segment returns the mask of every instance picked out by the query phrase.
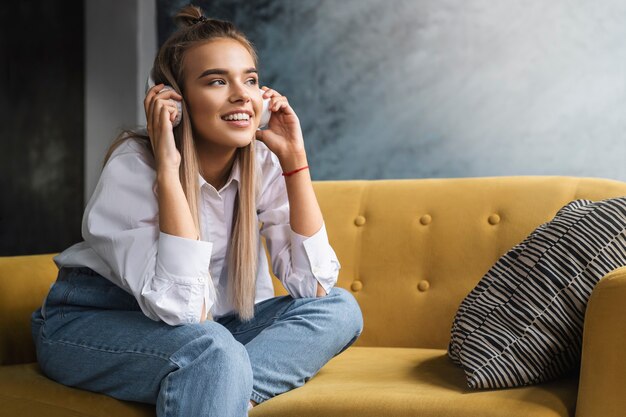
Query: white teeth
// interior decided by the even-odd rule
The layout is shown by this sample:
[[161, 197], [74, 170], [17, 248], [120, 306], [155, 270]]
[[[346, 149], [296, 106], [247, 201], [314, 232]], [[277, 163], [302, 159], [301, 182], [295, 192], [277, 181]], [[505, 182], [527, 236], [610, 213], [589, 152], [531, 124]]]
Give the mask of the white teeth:
[[222, 118], [222, 119], [227, 120], [249, 120], [250, 118], [250, 116], [248, 114], [244, 113], [236, 113], [223, 117]]

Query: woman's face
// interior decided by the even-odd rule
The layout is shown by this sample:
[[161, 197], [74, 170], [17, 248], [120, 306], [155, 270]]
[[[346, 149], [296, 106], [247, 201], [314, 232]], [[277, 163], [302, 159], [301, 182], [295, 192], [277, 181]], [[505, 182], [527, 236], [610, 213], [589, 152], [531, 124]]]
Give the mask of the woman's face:
[[[183, 97], [186, 101], [195, 139], [201, 141], [228, 147], [245, 147], [255, 138], [255, 132], [259, 126], [262, 109], [262, 94], [258, 85], [258, 77], [252, 56], [242, 44], [232, 39], [217, 39], [192, 47], [184, 55], [183, 68], [185, 79]], [[226, 120], [233, 119], [230, 114], [235, 114], [234, 120]]]

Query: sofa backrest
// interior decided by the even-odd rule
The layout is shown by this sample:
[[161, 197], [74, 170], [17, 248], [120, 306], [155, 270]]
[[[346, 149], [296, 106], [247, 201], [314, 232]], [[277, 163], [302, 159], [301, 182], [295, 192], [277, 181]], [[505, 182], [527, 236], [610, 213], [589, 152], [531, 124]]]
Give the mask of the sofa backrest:
[[36, 360], [34, 345], [32, 341], [30, 320], [32, 312], [40, 306], [56, 276], [58, 270], [52, 259], [54, 254], [7, 257], [0, 257], [0, 365], [5, 365], [32, 362]]
[[575, 199], [597, 200], [626, 195], [626, 183], [603, 179], [565, 177], [526, 176], [508, 177], [316, 182], [315, 189], [322, 210], [330, 241], [342, 266], [337, 285], [351, 290], [364, 314], [364, 331], [354, 346], [370, 346], [447, 348], [452, 321], [460, 303], [500, 256], [525, 238], [534, 228], [551, 219], [562, 206]]
[[[338, 181], [315, 181], [314, 186], [323, 214], [330, 241], [342, 265], [337, 285], [351, 291], [359, 303], [364, 317], [364, 331], [354, 346], [374, 346], [447, 348], [453, 316], [460, 303], [497, 259], [542, 223], [550, 220], [562, 206], [572, 200], [582, 198], [595, 200], [626, 195], [626, 183], [603, 179], [564, 177], [492, 177], [488, 178]], [[57, 270], [52, 260], [54, 254], [0, 258], [0, 365], [36, 361], [30, 333], [30, 314], [41, 304], [56, 276]], [[287, 294], [273, 277], [277, 295]]]

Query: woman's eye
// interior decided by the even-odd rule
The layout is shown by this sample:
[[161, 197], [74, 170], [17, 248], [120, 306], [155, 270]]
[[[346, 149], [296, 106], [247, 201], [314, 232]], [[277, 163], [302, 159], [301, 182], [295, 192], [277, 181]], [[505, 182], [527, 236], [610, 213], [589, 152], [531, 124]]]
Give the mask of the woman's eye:
[[257, 80], [254, 78], [250, 79], [247, 81], [251, 83], [251, 85], [255, 85], [257, 84]]
[[220, 79], [216, 79], [216, 80], [211, 81], [207, 84], [210, 85], [214, 85], [214, 84], [219, 82], [220, 83], [224, 83], [224, 81]]

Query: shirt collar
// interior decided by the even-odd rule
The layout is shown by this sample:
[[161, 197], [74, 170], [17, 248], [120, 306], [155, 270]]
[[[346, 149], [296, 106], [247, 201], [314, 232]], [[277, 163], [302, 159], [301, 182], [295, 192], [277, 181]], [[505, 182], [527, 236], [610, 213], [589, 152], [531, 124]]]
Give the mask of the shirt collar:
[[[241, 181], [240, 178], [240, 168], [239, 155], [237, 155], [234, 162], [228, 179], [225, 184], [223, 188], [224, 189], [228, 187], [232, 181], [236, 181], [238, 188]], [[205, 184], [210, 184], [198, 173], [199, 185], [201, 189]], [[218, 192], [221, 190], [217, 190]]]

